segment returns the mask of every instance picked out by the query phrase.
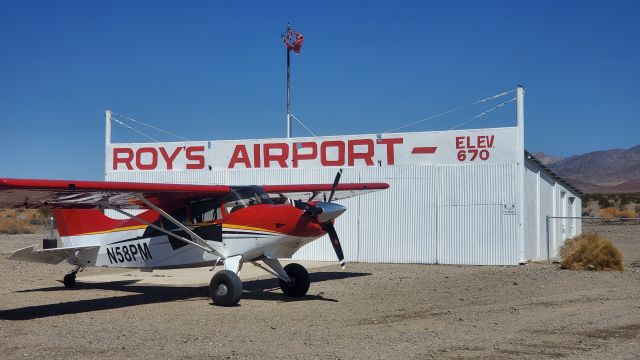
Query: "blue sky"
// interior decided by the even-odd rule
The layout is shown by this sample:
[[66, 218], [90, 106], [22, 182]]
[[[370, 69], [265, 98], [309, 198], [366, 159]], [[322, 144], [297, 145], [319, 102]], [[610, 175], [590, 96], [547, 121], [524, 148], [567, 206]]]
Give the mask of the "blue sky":
[[[277, 137], [285, 136], [285, 50], [279, 36], [289, 21], [306, 37], [301, 55], [293, 57], [293, 112], [319, 135], [379, 133], [524, 84], [526, 88], [526, 149], [564, 156], [611, 148], [626, 148], [640, 144], [640, 110], [637, 104], [640, 93], [640, 3], [635, 1], [519, 1], [449, 1], [445, 2], [361, 1], [284, 2], [248, 1], [1, 1], [0, 8], [0, 177], [14, 177], [102, 179], [104, 152], [104, 110], [108, 108], [194, 140], [208, 140]], [[496, 101], [487, 106], [473, 106], [405, 130], [420, 131], [448, 129], [501, 102]], [[470, 127], [510, 126], [516, 120], [514, 103], [470, 123]], [[141, 137], [121, 127], [114, 127], [114, 141], [145, 141]], [[293, 135], [304, 135], [304, 129], [296, 127]], [[164, 141], [170, 137], [149, 133]]]

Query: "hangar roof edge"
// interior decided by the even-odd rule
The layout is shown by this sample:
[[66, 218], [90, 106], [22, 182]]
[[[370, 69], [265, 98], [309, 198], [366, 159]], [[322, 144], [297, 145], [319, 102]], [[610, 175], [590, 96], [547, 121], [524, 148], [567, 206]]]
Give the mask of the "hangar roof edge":
[[532, 154], [525, 149], [525, 159], [532, 162], [547, 173], [550, 176], [563, 185], [567, 188], [572, 190], [581, 197], [585, 194], [576, 187], [555, 173], [537, 158]]

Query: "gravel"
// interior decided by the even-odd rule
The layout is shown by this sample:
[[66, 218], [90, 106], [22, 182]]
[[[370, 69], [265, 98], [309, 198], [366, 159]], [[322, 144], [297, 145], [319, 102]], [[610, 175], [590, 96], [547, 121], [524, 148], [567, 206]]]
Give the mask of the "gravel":
[[557, 264], [531, 263], [516, 267], [349, 263], [346, 271], [341, 271], [337, 264], [311, 270], [312, 285], [307, 296], [300, 299], [284, 298], [276, 281], [268, 276], [244, 282], [245, 292], [239, 306], [228, 308], [212, 306], [206, 285], [176, 287], [143, 285], [130, 282], [94, 284], [82, 283], [82, 275], [114, 273], [120, 270], [90, 268], [79, 275], [76, 289], [64, 289], [59, 281], [72, 267], [66, 264], [55, 266], [9, 261], [5, 257], [12, 250], [38, 242], [39, 236], [0, 236], [0, 270], [4, 277], [0, 284], [0, 358], [13, 359], [38, 358], [205, 358], [209, 359], [250, 358], [342, 359], [413, 358], [446, 358], [524, 359], [553, 358], [598, 359], [603, 358], [636, 359], [640, 353], [640, 269], [630, 265], [640, 259], [640, 229], [637, 225], [596, 228], [612, 239], [625, 256], [625, 272], [578, 272], [559, 269]]

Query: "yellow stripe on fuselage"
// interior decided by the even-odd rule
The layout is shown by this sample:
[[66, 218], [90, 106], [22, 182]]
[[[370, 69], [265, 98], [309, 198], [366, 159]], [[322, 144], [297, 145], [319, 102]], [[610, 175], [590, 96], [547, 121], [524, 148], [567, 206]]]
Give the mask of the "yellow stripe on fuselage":
[[278, 233], [278, 232], [266, 229], [254, 227], [240, 225], [232, 224], [223, 224], [223, 228], [240, 229], [246, 230], [259, 231], [273, 233]]
[[[74, 235], [74, 236], [89, 235], [95, 235], [116, 232], [134, 230], [145, 229], [148, 225], [135, 225], [137, 226], [132, 226], [116, 228], [108, 230], [95, 232], [91, 232]], [[271, 233], [280, 234], [278, 232], [266, 229], [248, 226], [239, 225], [233, 224], [223, 224], [223, 228], [236, 229], [240, 229], [254, 231], [259, 231]]]
[[73, 236], [88, 235], [93, 235], [109, 233], [116, 232], [134, 230], [144, 229], [148, 226], [146, 225], [138, 225], [134, 226], [122, 227], [103, 231], [85, 233], [76, 235]]

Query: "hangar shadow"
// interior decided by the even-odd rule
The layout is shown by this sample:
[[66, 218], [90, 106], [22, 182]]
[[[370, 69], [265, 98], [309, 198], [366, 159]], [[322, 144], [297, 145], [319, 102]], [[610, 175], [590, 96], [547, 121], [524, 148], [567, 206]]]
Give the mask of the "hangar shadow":
[[[82, 283], [80, 277], [75, 288], [69, 289], [59, 286], [17, 291], [17, 293], [58, 292], [64, 292], [90, 290], [99, 290], [120, 291], [132, 293], [131, 295], [82, 300], [50, 304], [23, 307], [5, 310], [0, 310], [0, 320], [29, 320], [64, 315], [114, 309], [140, 305], [178, 301], [187, 301], [205, 297], [210, 303], [208, 286], [175, 286], [135, 285], [140, 280], [134, 280], [100, 283]], [[253, 280], [243, 282], [243, 299], [289, 302], [294, 301], [327, 301], [338, 302], [338, 300], [323, 297], [321, 293], [316, 295], [308, 294], [304, 297], [294, 298], [284, 296], [279, 288], [278, 280], [274, 278]], [[359, 277], [371, 275], [371, 273], [347, 272], [319, 272], [310, 274], [311, 283]]]

